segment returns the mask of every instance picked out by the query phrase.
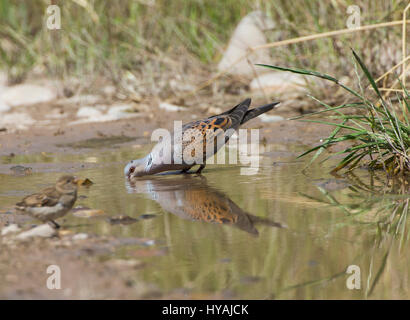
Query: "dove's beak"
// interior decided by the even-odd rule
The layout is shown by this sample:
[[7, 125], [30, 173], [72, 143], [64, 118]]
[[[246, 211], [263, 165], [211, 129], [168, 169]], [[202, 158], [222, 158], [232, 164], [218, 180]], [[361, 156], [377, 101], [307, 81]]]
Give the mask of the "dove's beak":
[[135, 166], [132, 160], [131, 162], [130, 162], [125, 166], [124, 171], [124, 175], [129, 178], [130, 178], [132, 173], [134, 172], [136, 167]]

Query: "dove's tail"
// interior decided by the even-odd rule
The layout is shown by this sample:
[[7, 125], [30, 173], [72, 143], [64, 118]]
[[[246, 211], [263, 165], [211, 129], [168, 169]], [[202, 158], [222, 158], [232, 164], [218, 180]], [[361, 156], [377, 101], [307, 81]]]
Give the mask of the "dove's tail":
[[242, 119], [241, 124], [242, 124], [262, 114], [271, 110], [277, 105], [281, 102], [275, 102], [273, 103], [264, 105], [247, 111], [244, 115]]

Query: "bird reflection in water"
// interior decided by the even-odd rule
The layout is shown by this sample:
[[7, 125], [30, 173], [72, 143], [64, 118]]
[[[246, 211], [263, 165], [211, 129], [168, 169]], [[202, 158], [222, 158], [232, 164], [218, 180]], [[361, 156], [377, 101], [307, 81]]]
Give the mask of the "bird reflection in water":
[[273, 221], [269, 219], [256, 216], [244, 211], [235, 204], [228, 196], [217, 190], [207, 185], [205, 177], [193, 177], [189, 175], [175, 178], [163, 177], [152, 177], [148, 179], [134, 179], [126, 181], [126, 188], [129, 193], [142, 193], [147, 194], [149, 198], [157, 202], [164, 210], [184, 219], [208, 222], [210, 223], [231, 225], [256, 236], [259, 234], [255, 226], [257, 224], [281, 228], [285, 227], [284, 225]]

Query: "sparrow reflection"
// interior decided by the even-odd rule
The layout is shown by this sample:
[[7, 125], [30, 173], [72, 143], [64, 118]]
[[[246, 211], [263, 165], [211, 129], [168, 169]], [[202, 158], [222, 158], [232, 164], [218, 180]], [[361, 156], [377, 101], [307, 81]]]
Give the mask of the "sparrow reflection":
[[184, 175], [176, 178], [152, 177], [148, 179], [136, 179], [126, 180], [126, 188], [129, 193], [144, 193], [157, 202], [164, 210], [184, 219], [231, 225], [254, 235], [258, 235], [258, 231], [254, 225], [258, 224], [281, 228], [285, 226], [265, 218], [259, 217], [246, 212], [240, 208], [224, 194], [211, 187], [208, 186], [204, 177], [193, 177], [189, 175]]

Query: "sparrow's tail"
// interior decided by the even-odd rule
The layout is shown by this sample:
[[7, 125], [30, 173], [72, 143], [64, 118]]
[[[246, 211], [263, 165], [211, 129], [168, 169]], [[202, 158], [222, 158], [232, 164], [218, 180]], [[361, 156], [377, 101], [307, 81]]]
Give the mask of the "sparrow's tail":
[[275, 102], [273, 103], [264, 105], [247, 111], [243, 117], [241, 123], [242, 124], [262, 114], [271, 110], [277, 105], [281, 102]]

